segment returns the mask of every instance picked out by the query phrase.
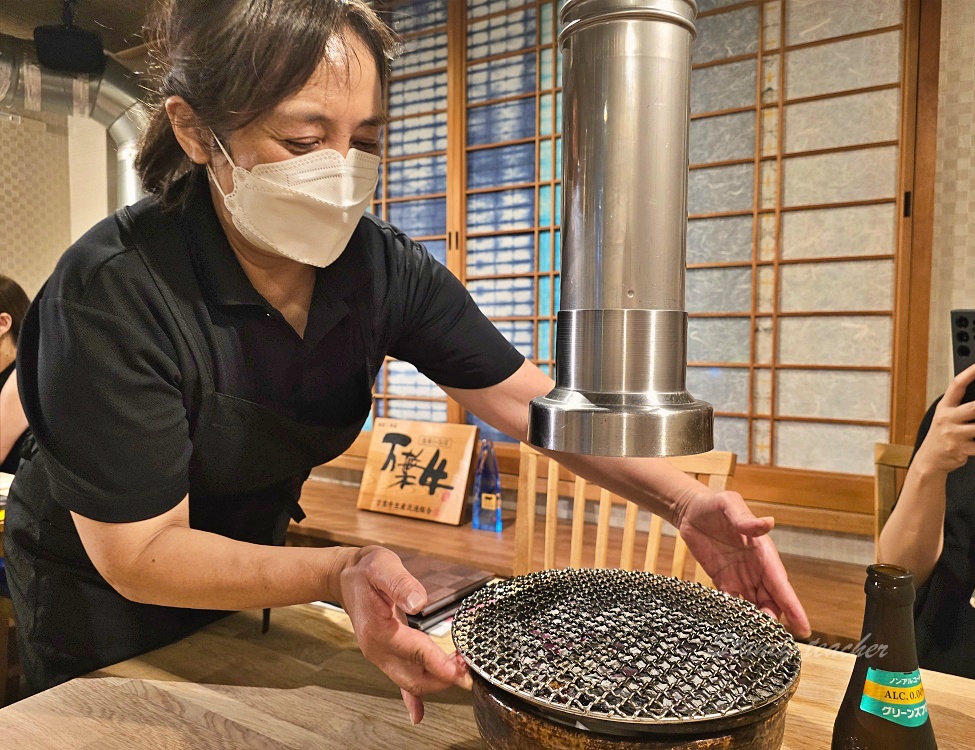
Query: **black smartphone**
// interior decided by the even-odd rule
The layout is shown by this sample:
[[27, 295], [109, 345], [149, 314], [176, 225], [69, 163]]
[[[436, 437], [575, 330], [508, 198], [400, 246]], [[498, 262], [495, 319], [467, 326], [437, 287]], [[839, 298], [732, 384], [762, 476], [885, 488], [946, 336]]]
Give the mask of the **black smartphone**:
[[[957, 375], [975, 363], [975, 310], [968, 310], [960, 309], [951, 311], [951, 330], [954, 374]], [[966, 390], [962, 403], [975, 401], [975, 381]]]

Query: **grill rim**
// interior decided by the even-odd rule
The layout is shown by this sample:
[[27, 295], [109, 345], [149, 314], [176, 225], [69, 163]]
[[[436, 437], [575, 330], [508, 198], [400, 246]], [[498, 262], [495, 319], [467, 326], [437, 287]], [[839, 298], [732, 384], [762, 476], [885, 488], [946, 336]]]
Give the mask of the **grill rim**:
[[482, 690], [489, 701], [498, 703], [512, 711], [524, 711], [538, 719], [555, 723], [560, 726], [600, 735], [636, 740], [654, 738], [659, 741], [671, 738], [675, 741], [679, 739], [729, 732], [768, 720], [787, 706], [798, 687], [798, 680], [793, 681], [784, 693], [771, 702], [758, 708], [717, 719], [684, 720], [678, 724], [629, 723], [614, 722], [592, 717], [584, 717], [562, 712], [549, 706], [543, 707], [530, 702], [503, 687], [488, 681], [477, 671], [474, 676], [474, 690]]
[[[782, 625], [749, 602], [706, 587], [698, 583], [642, 571], [626, 571], [610, 568], [559, 568], [534, 572], [489, 585], [463, 600], [455, 615], [452, 631], [452, 641], [470, 669], [492, 686], [527, 703], [545, 718], [573, 726], [579, 726], [590, 731], [632, 736], [664, 733], [679, 734], [719, 730], [756, 722], [785, 706], [797, 689], [801, 671], [801, 653], [798, 646]], [[496, 598], [497, 587], [510, 588], [532, 578], [557, 575], [569, 576], [604, 571], [608, 575], [626, 574], [630, 576], [665, 580], [722, 597], [734, 605], [750, 609], [752, 613], [765, 618], [787, 637], [781, 645], [788, 647], [795, 662], [794, 672], [782, 691], [774, 693], [767, 699], [745, 708], [737, 708], [726, 712], [688, 718], [683, 717], [631, 718], [616, 716], [549, 703], [519, 688], [515, 688], [492, 676], [470, 658], [459, 633], [465, 626], [465, 619], [476, 620], [475, 614], [486, 597]]]

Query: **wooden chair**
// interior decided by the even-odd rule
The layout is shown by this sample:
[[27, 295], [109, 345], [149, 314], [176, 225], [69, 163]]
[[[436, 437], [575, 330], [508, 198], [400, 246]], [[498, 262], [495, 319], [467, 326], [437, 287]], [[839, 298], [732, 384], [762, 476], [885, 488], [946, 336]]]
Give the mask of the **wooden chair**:
[[899, 444], [875, 443], [874, 526], [875, 551], [879, 542], [880, 534], [892, 511], [897, 499], [913, 454], [913, 446]]
[[[617, 503], [626, 507], [618, 560], [613, 561], [620, 569], [633, 570], [636, 547], [638, 506], [589, 483], [522, 442], [521, 448], [516, 517], [515, 552], [513, 570], [515, 576], [531, 572], [535, 537], [536, 503], [541, 476], [545, 478], [544, 544], [543, 569], [564, 566], [566, 561], [558, 561], [558, 501], [560, 496], [572, 497], [571, 530], [568, 567], [583, 567], [583, 551], [586, 528], [585, 515], [587, 499], [598, 499], [598, 519], [595, 525], [595, 549], [592, 567], [609, 567], [610, 536], [619, 536], [618, 532], [611, 532], [610, 525], [612, 506]], [[716, 490], [725, 490], [736, 463], [736, 455], [731, 452], [714, 451], [701, 455], [669, 458], [673, 465]], [[656, 572], [661, 543], [663, 520], [654, 513], [651, 517], [643, 563], [643, 570]], [[687, 546], [678, 534], [675, 538], [670, 575], [683, 578], [688, 556]], [[698, 563], [694, 560], [693, 579], [710, 586], [711, 581]]]

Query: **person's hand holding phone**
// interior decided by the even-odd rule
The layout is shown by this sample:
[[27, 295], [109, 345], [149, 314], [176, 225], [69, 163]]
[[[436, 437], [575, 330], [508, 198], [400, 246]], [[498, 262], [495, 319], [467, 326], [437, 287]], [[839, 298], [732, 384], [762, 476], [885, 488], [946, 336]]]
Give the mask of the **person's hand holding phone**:
[[975, 381], [975, 364], [962, 371], [952, 380], [935, 410], [929, 431], [911, 462], [920, 469], [945, 475], [963, 466], [975, 453], [975, 401], [964, 402], [964, 396]]

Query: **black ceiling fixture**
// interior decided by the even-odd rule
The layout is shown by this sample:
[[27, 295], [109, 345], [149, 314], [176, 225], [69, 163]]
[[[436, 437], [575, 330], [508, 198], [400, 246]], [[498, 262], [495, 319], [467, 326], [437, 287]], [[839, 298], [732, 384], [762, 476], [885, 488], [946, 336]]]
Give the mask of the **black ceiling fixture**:
[[62, 23], [58, 25], [39, 26], [34, 29], [34, 39], [37, 56], [41, 65], [62, 72], [100, 76], [105, 70], [106, 61], [101, 36], [96, 32], [82, 29], [74, 25], [74, 7], [80, 0], [62, 0]]

